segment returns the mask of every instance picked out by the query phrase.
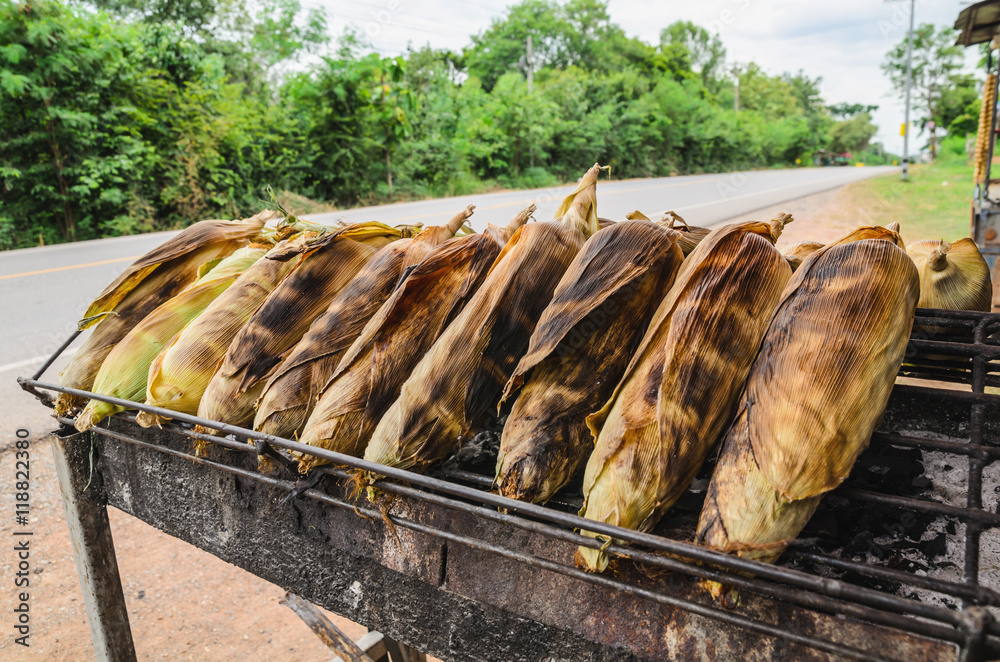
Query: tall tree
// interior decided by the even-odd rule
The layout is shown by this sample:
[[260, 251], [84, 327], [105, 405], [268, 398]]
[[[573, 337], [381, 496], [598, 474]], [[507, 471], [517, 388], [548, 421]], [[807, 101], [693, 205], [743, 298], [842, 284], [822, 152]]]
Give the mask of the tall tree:
[[140, 96], [148, 87], [146, 78], [132, 66], [130, 58], [136, 56], [134, 35], [117, 33], [106, 21], [88, 21], [78, 18], [65, 6], [52, 0], [0, 5], [0, 178], [0, 217], [6, 217], [8, 240], [24, 241], [14, 235], [37, 229], [48, 240], [71, 241], [81, 237], [81, 223], [90, 225], [126, 196], [125, 190], [141, 176], [143, 158], [149, 156], [137, 130], [142, 121]]
[[865, 151], [877, 131], [877, 126], [871, 122], [871, 116], [866, 112], [861, 112], [846, 120], [835, 123], [830, 130], [830, 138], [829, 147], [831, 151], [839, 153], [848, 152], [857, 153]]
[[[930, 148], [932, 157], [936, 156], [937, 150], [935, 130], [943, 115], [943, 104], [948, 89], [953, 85], [954, 77], [962, 67], [962, 50], [954, 44], [956, 31], [948, 27], [935, 28], [933, 24], [922, 24], [913, 32], [912, 71], [912, 88], [914, 107], [923, 115], [921, 124], [930, 127]], [[905, 39], [888, 52], [882, 66], [896, 92], [903, 96], [906, 89], [907, 55], [907, 41]]]
[[661, 49], [680, 47], [689, 54], [691, 69], [701, 77], [703, 85], [713, 93], [718, 91], [718, 77], [722, 72], [725, 62], [726, 51], [718, 35], [713, 35], [706, 29], [689, 21], [677, 21], [662, 30], [660, 34]]

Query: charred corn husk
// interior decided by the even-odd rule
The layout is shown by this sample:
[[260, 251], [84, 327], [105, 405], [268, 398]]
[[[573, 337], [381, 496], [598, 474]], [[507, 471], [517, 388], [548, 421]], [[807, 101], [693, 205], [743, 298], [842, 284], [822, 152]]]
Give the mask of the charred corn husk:
[[[360, 455], [379, 420], [398, 396], [401, 386], [416, 364], [446, 327], [478, 289], [500, 251], [517, 229], [526, 222], [531, 208], [516, 216], [507, 227], [489, 226], [483, 234], [461, 237], [445, 242], [424, 259], [395, 290], [344, 355], [308, 420], [300, 441], [346, 454]], [[305, 471], [324, 461], [305, 454], [300, 461], [300, 470]]]
[[[212, 220], [195, 223], [137, 260], [109, 285], [90, 305], [80, 323], [81, 328], [94, 327], [89, 336], [60, 374], [60, 385], [76, 389], [90, 390], [99, 369], [114, 346], [149, 313], [199, 278], [199, 270], [247, 243], [250, 238], [261, 232], [266, 221], [275, 216], [274, 212], [266, 211], [248, 219], [235, 221]], [[83, 407], [84, 400], [65, 394], [59, 394], [55, 411], [63, 416]]]
[[[685, 220], [673, 211], [667, 211], [656, 224], [677, 231], [677, 244], [681, 249], [684, 256], [689, 255], [694, 249], [712, 230], [688, 225]], [[640, 220], [651, 221], [651, 219], [640, 211], [636, 210], [625, 215], [628, 220]]]
[[544, 502], [569, 481], [586, 460], [593, 448], [593, 438], [585, 418], [604, 404], [613, 391], [643, 335], [651, 315], [672, 284], [684, 257], [677, 243], [677, 233], [647, 221], [629, 220], [597, 232], [588, 240], [563, 277], [531, 337], [527, 354], [522, 358], [505, 389], [504, 399], [511, 398], [521, 388], [503, 430], [497, 466], [497, 481], [501, 495], [536, 502]]
[[412, 239], [404, 239], [382, 248], [345, 288], [329, 302], [325, 312], [316, 319], [291, 350], [287, 357], [264, 384], [254, 420], [254, 428], [263, 432], [289, 438], [300, 433], [322, 389], [326, 385], [344, 353], [358, 336], [368, 321], [391, 294], [403, 273], [423, 260], [430, 251], [453, 235], [472, 214], [471, 205], [444, 224], [427, 228]]
[[[303, 316], [314, 314], [315, 306], [309, 304], [310, 295], [317, 298], [326, 296], [327, 288], [340, 289], [377, 250], [363, 242], [367, 239], [398, 235], [398, 231], [381, 224], [359, 224], [345, 227], [309, 243], [309, 251], [302, 254], [294, 268], [274, 287], [262, 304], [245, 298], [225, 297], [214, 303], [180, 334], [156, 359], [151, 366], [147, 386], [147, 404], [196, 415], [203, 394], [236, 336], [246, 326], [268, 314], [267, 322], [277, 324], [296, 314], [294, 301], [307, 301], [298, 311]], [[300, 252], [301, 247], [287, 246], [272, 258], [279, 261]], [[148, 426], [161, 422], [159, 417], [141, 413], [136, 419], [141, 425]], [[268, 356], [263, 359], [280, 361], [280, 357]], [[286, 302], [294, 308], [288, 311], [282, 304]]]
[[436, 341], [404, 383], [399, 396], [379, 422], [364, 453], [367, 460], [421, 471], [448, 456], [466, 435], [483, 425], [495, 411], [506, 383], [527, 348], [530, 336], [563, 273], [589, 236], [598, 230], [596, 211], [596, 184], [600, 166], [594, 165], [558, 209], [559, 222], [531, 223], [520, 227], [500, 253], [480, 289]]
[[399, 239], [401, 231], [379, 223], [362, 223], [343, 227], [319, 249], [304, 255], [299, 266], [273, 290], [232, 338], [221, 364], [209, 382], [199, 404], [198, 416], [237, 425], [247, 425], [253, 421], [255, 403], [263, 391], [268, 378], [307, 330], [311, 324], [386, 245]]
[[710, 229], [695, 226], [691, 226], [679, 215], [672, 211], [667, 211], [659, 222], [669, 224], [670, 228], [675, 230], [679, 233], [678, 242], [685, 256], [689, 255], [699, 243], [707, 237], [711, 231]]
[[[898, 234], [884, 228], [863, 228], [815, 253], [794, 275], [771, 322], [750, 373], [735, 423], [728, 431], [706, 496], [695, 540], [701, 545], [772, 563], [808, 521], [824, 494], [839, 485], [848, 475], [858, 455], [865, 449], [886, 405], [906, 349], [919, 294], [918, 272], [902, 248]], [[721, 588], [714, 584], [708, 588], [717, 594]]]
[[916, 265], [920, 279], [920, 290], [919, 307], [959, 310], [991, 311], [992, 285], [989, 268], [974, 241], [968, 237], [952, 243], [934, 240], [918, 241], [907, 247], [907, 252]]
[[[750, 222], [726, 226], [709, 234], [685, 260], [674, 284], [658, 308], [640, 346], [610, 400], [588, 420], [598, 441], [585, 469], [583, 517], [627, 528], [648, 531], [686, 490], [732, 416], [748, 372], [782, 292], [791, 275], [791, 268], [773, 245], [791, 216], [783, 213], [770, 222]], [[578, 565], [594, 572], [605, 569], [608, 559], [604, 552], [581, 546], [576, 556]]]
[[[167, 344], [214, 301], [263, 261], [257, 259], [263, 250], [246, 248], [239, 249], [196, 282], [154, 310], [129, 332], [111, 351], [98, 372], [93, 385], [93, 392], [133, 401], [144, 401], [149, 368], [154, 359]], [[91, 399], [74, 424], [79, 431], [85, 431], [108, 416], [125, 408]]]
[[782, 255], [785, 257], [793, 271], [797, 270], [806, 259], [825, 245], [821, 242], [807, 241], [802, 241], [791, 244], [782, 250]]

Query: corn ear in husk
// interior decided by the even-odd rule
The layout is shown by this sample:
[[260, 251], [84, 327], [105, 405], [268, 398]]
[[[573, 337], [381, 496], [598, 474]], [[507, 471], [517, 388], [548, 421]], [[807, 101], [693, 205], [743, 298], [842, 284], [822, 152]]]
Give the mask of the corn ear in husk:
[[[402, 384], [420, 359], [481, 285], [495, 259], [515, 231], [526, 222], [530, 212], [526, 210], [517, 216], [505, 227], [489, 226], [484, 233], [451, 239], [437, 248], [406, 276], [344, 355], [308, 420], [300, 441], [323, 448], [356, 456], [361, 454], [376, 425], [399, 394]], [[315, 456], [305, 455], [300, 460], [300, 470], [305, 471], [324, 462]]]
[[404, 383], [399, 397], [384, 414], [365, 450], [366, 460], [421, 471], [440, 461], [459, 446], [461, 440], [487, 422], [495, 412], [504, 387], [528, 346], [528, 341], [561, 276], [589, 236], [597, 231], [596, 187], [599, 165], [590, 169], [556, 212], [561, 221], [530, 223], [518, 229], [496, 259], [482, 286], [427, 352]]
[[651, 315], [672, 284], [684, 257], [677, 243], [678, 233], [647, 221], [629, 220], [599, 231], [589, 239], [562, 278], [531, 337], [527, 354], [522, 358], [505, 388], [504, 399], [513, 397], [521, 389], [504, 426], [497, 466], [497, 484], [502, 495], [532, 502], [545, 502], [569, 481], [590, 455], [594, 441], [585, 418], [607, 402], [645, 331]]
[[[685, 260], [672, 288], [660, 304], [640, 346], [611, 398], [600, 411], [587, 419], [598, 441], [585, 469], [583, 517], [631, 529], [649, 531], [685, 491], [730, 420], [744, 382], [782, 292], [791, 275], [791, 268], [773, 245], [791, 216], [783, 213], [770, 222], [749, 222], [725, 226], [709, 234]], [[578, 548], [576, 563], [590, 571], [602, 571], [608, 564], [607, 554], [588, 547]]]
[[793, 271], [797, 270], [806, 259], [825, 245], [821, 242], [809, 241], [801, 241], [789, 245], [781, 251], [783, 256], [785, 257]]
[[[76, 389], [90, 390], [99, 369], [114, 346], [148, 314], [195, 281], [203, 267], [247, 244], [248, 240], [261, 232], [266, 222], [276, 214], [268, 210], [247, 219], [230, 221], [211, 220], [195, 223], [138, 259], [101, 292], [90, 305], [79, 324], [80, 328], [94, 327], [85, 341], [60, 373], [60, 385]], [[60, 415], [70, 414], [84, 405], [85, 400], [66, 394], [59, 394], [55, 412]]]
[[[886, 228], [863, 228], [817, 252], [795, 273], [772, 320], [753, 365], [735, 422], [728, 432], [706, 495], [695, 541], [709, 547], [766, 562], [775, 561], [806, 524], [825, 493], [845, 480], [859, 454], [865, 449], [884, 410], [904, 356], [919, 295], [919, 278], [915, 267], [902, 248], [898, 234]], [[708, 588], [717, 595], [722, 588], [712, 583]]]
[[[263, 261], [259, 260], [248, 266], [247, 253], [256, 249], [240, 249], [193, 284], [155, 309], [128, 333], [111, 351], [98, 372], [92, 390], [96, 393], [133, 401], [144, 401], [150, 364], [167, 344], [214, 301], [242, 278], [240, 270], [245, 269], [243, 276]], [[110, 415], [124, 410], [123, 407], [91, 399], [75, 422], [76, 429], [83, 432]]]
[[330, 303], [387, 244], [399, 240], [402, 231], [376, 221], [344, 226], [331, 235], [309, 243], [309, 249], [304, 253], [293, 271], [273, 287], [231, 338], [220, 364], [205, 387], [198, 406], [198, 416], [237, 425], [249, 424], [253, 419], [253, 405], [260, 396], [268, 378], [317, 317], [321, 315]]
[[[309, 232], [279, 244], [269, 251], [255, 248], [261, 258], [189, 324], [153, 359], [146, 384], [146, 404], [188, 414], [196, 414], [201, 397], [232, 339], [268, 296], [300, 263], [314, 236]], [[139, 424], [146, 427], [163, 422], [161, 417], [143, 412], [135, 418]], [[361, 250], [372, 250], [359, 244]]]
[[965, 238], [952, 243], [935, 240], [918, 241], [907, 247], [907, 253], [915, 263], [920, 277], [920, 290], [919, 307], [955, 310], [969, 310], [989, 312], [991, 307], [992, 285], [989, 268], [972, 238]]
[[444, 224], [427, 228], [411, 239], [403, 239], [381, 249], [329, 303], [322, 315], [318, 316], [292, 347], [284, 361], [265, 382], [256, 382], [262, 393], [254, 420], [254, 429], [283, 437], [292, 437], [300, 433], [322, 389], [326, 385], [344, 353], [361, 332], [365, 325], [389, 296], [405, 271], [419, 263], [429, 252], [456, 232], [472, 214], [474, 208], [469, 206]]

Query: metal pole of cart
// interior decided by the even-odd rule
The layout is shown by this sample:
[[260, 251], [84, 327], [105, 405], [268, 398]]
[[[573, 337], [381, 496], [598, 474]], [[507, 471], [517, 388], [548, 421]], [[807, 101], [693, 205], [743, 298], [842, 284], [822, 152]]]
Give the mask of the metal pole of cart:
[[911, 0], [910, 17], [910, 22], [907, 43], [907, 64], [906, 83], [905, 106], [904, 141], [904, 150], [902, 164], [901, 179], [905, 182], [908, 178], [909, 148], [912, 72], [913, 29], [914, 24], [915, 0]]

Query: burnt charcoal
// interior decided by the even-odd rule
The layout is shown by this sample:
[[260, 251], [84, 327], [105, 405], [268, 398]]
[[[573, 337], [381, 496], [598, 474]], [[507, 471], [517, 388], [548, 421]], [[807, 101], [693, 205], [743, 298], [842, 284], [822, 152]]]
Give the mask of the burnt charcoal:
[[920, 542], [918, 548], [931, 559], [944, 555], [947, 550], [947, 539], [946, 534], [942, 533], [929, 540]]
[[952, 521], [948, 521], [946, 525], [946, 532], [950, 535], [955, 535], [957, 531], [956, 524]]
[[853, 537], [844, 547], [844, 555], [851, 558], [864, 557], [872, 548], [877, 546], [874, 541], [874, 537], [870, 531], [862, 531]]
[[470, 471], [492, 475], [495, 471], [496, 461], [499, 451], [503, 427], [509, 412], [505, 412], [501, 417], [491, 417], [481, 429], [469, 439], [463, 439], [457, 452], [445, 461], [445, 467], [459, 466]]
[[911, 484], [915, 487], [919, 489], [925, 489], [931, 486], [932, 482], [927, 476], [919, 476], [914, 478]]
[[883, 443], [872, 447], [859, 458], [856, 468], [846, 483], [852, 487], [876, 491], [888, 494], [913, 496], [914, 480], [924, 475], [921, 450], [912, 448], [898, 448]]

